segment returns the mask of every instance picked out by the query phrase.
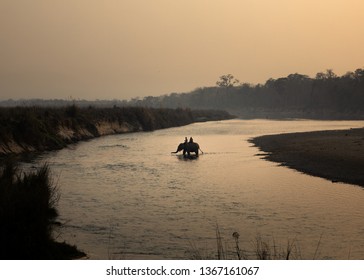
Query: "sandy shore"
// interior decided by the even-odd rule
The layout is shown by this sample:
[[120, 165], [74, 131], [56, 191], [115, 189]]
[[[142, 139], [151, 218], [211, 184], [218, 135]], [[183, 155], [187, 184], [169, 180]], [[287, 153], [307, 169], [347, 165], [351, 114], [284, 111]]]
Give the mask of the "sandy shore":
[[335, 182], [341, 182], [359, 185], [364, 187], [364, 128], [358, 129], [297, 133], [262, 136], [249, 140], [258, 147], [262, 152], [266, 153], [266, 159], [273, 161], [308, 174], [325, 178]]

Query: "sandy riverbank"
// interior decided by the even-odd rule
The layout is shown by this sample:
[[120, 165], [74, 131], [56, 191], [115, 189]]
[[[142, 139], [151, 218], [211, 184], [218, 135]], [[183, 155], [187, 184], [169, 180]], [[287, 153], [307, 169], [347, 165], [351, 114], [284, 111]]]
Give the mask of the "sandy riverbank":
[[357, 129], [313, 132], [260, 136], [249, 141], [259, 148], [262, 152], [267, 153], [265, 158], [305, 173], [310, 175], [322, 177], [330, 180], [334, 182], [341, 182], [359, 185], [364, 187], [364, 128]]

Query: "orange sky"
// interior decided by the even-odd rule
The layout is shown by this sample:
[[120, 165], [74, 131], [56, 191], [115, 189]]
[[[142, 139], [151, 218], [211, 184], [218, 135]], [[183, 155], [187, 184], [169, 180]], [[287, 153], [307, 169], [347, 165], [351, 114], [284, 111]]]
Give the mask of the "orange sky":
[[192, 90], [198, 87], [214, 85], [220, 75], [230, 73], [242, 82], [263, 83], [268, 79], [281, 77], [296, 72], [313, 76], [318, 72], [333, 69], [338, 75], [364, 67], [364, 1], [358, 0], [163, 0], [0, 0], [0, 32], [1, 36], [0, 57], [0, 99], [16, 98], [52, 98], [109, 99], [113, 98], [124, 99]]

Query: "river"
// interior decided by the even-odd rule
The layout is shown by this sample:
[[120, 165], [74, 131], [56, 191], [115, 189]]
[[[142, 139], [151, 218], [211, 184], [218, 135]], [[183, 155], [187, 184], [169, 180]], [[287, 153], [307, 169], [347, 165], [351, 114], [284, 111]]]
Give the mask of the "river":
[[[288, 242], [294, 248], [291, 257], [305, 259], [364, 259], [364, 195], [363, 188], [353, 185], [334, 183], [321, 178], [309, 176], [262, 159], [257, 148], [252, 146], [247, 140], [255, 136], [288, 132], [340, 129], [364, 126], [362, 121], [319, 121], [297, 120], [286, 121], [266, 120], [230, 120], [215, 122], [197, 123], [186, 126], [155, 131], [107, 136], [76, 144], [62, 150], [43, 154], [29, 165], [34, 167], [43, 162], [49, 162], [55, 183], [59, 188], [61, 195], [58, 207], [63, 226], [55, 231], [56, 240], [64, 240], [85, 251], [91, 259], [169, 259], [216, 258], [216, 227], [220, 232], [223, 245], [230, 258], [234, 258], [235, 241], [231, 233], [236, 232], [240, 233], [239, 246], [248, 258], [255, 258], [254, 249], [259, 238], [278, 251], [286, 249]], [[193, 136], [204, 152], [198, 159], [188, 160], [170, 153], [187, 137]]]

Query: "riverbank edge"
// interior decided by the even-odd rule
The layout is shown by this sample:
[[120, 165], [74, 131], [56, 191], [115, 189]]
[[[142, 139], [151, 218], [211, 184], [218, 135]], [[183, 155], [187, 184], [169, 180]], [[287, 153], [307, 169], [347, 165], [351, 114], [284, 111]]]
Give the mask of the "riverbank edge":
[[[147, 131], [187, 125], [195, 122], [218, 121], [236, 118], [224, 111], [212, 110], [166, 109], [156, 109], [139, 107], [117, 108], [80, 108], [76, 106], [61, 108], [44, 108], [34, 107], [4, 108], [0, 109], [0, 166], [1, 176], [7, 163], [16, 162], [24, 156], [42, 153], [46, 151], [57, 150], [64, 148], [71, 144], [107, 135]], [[80, 259], [87, 258], [86, 253], [74, 246], [51, 238], [50, 240], [43, 240], [49, 254], [45, 259]], [[20, 250], [4, 257], [14, 259], [22, 258], [22, 254], [17, 254]], [[10, 177], [22, 178], [22, 170]], [[44, 258], [44, 256], [27, 256], [26, 259], [33, 259]], [[22, 195], [11, 195], [12, 202]], [[49, 227], [60, 225], [57, 221], [54, 225], [50, 222]], [[37, 184], [30, 184], [30, 187], [37, 187]], [[18, 234], [22, 234], [23, 230], [19, 230]], [[13, 220], [12, 216], [8, 220]], [[29, 221], [33, 223], [34, 219]]]
[[76, 106], [61, 108], [45, 108], [35, 107], [4, 108], [0, 109], [0, 116], [4, 124], [1, 129], [0, 146], [0, 157], [4, 157], [24, 155], [62, 149], [71, 144], [103, 136], [117, 134], [148, 131], [181, 126], [199, 122], [227, 120], [236, 117], [224, 111], [214, 110], [167, 109], [159, 109], [139, 107], [109, 108], [80, 108]]
[[356, 129], [342, 130], [319, 131], [309, 132], [280, 134], [276, 135], [268, 135], [256, 137], [248, 140], [264, 154], [257, 154], [265, 159], [309, 175], [315, 176], [327, 179], [334, 183], [339, 182], [357, 185], [364, 187], [364, 174], [362, 168], [364, 165], [364, 128], [354, 128]]

